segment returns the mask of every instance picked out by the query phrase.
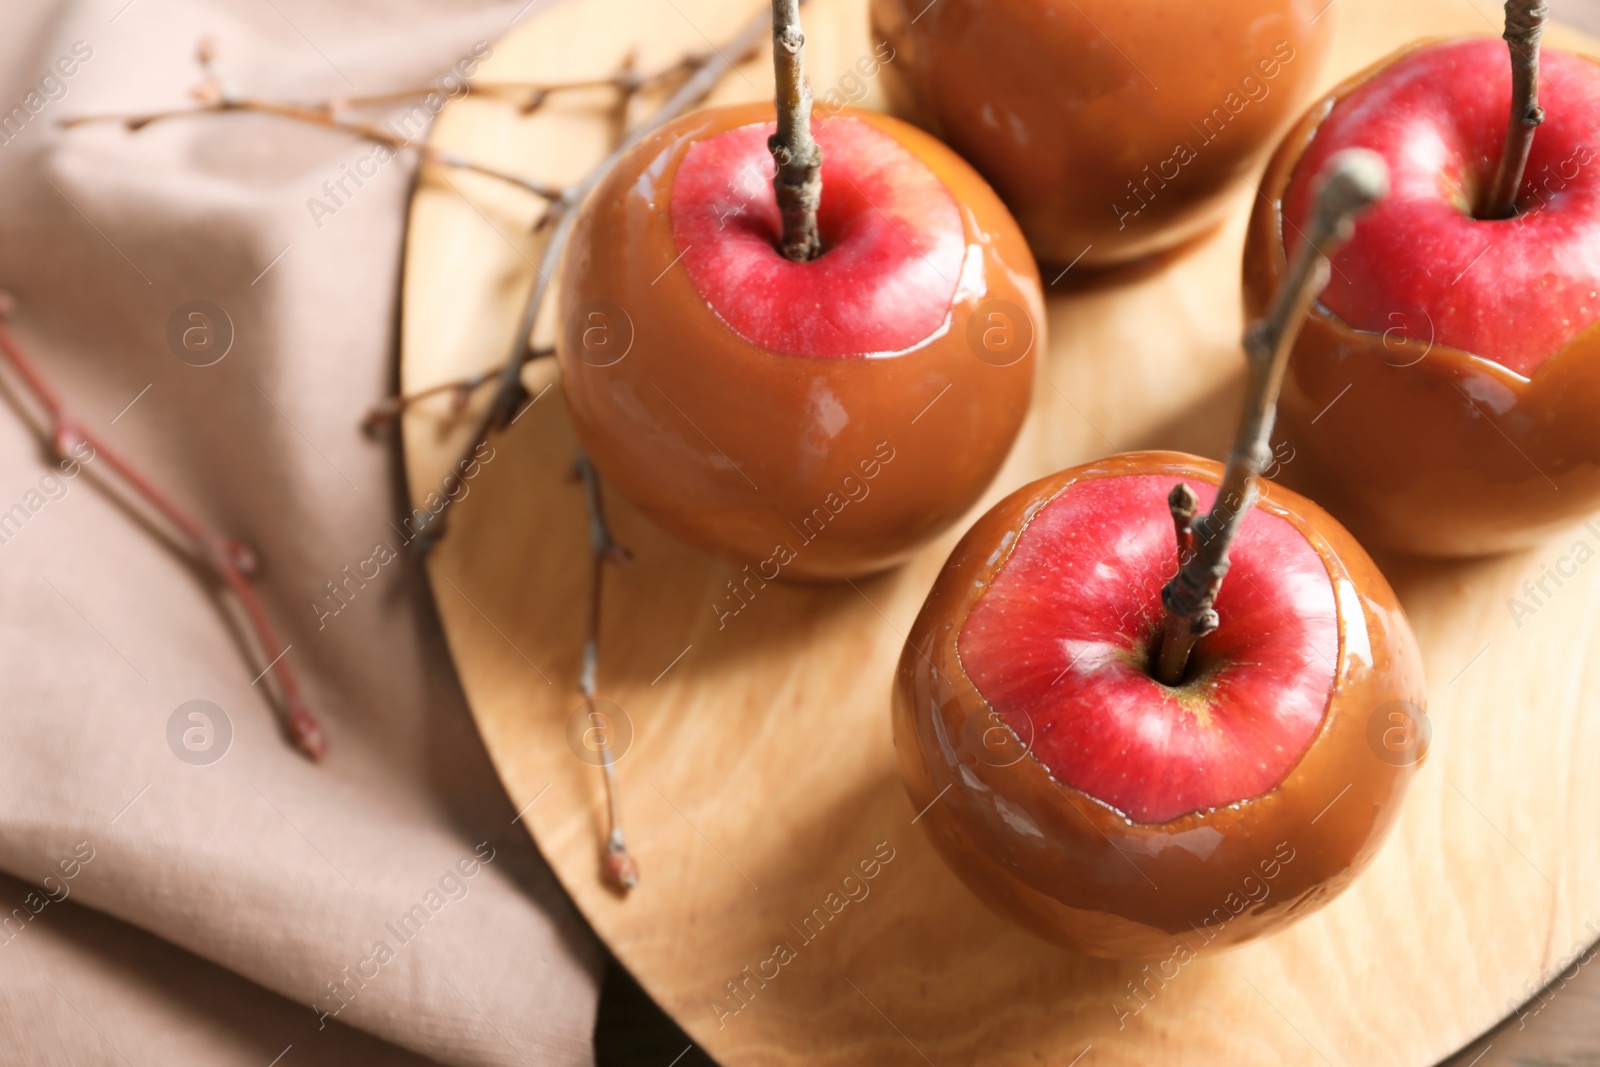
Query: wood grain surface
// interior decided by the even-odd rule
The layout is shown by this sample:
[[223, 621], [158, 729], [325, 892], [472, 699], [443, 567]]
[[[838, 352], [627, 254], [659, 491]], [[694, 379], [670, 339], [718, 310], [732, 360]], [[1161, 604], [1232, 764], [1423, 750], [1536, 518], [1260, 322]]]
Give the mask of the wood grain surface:
[[[907, 629], [959, 529], [893, 573], [840, 586], [767, 586], [720, 630], [717, 621], [734, 567], [676, 543], [613, 494], [607, 497], [617, 534], [637, 558], [607, 579], [600, 686], [632, 733], [620, 767], [627, 830], [645, 881], [626, 901], [603, 889], [596, 874], [603, 814], [600, 776], [572, 740], [586, 586], [586, 518], [580, 490], [564, 479], [576, 450], [550, 360], [526, 372], [536, 400], [472, 470], [429, 569], [444, 626], [479, 728], [516, 809], [596, 932], [697, 1042], [724, 1064], [1429, 1064], [1461, 1048], [1564, 969], [1600, 932], [1600, 775], [1600, 673], [1593, 605], [1600, 589], [1600, 522], [1515, 557], [1452, 565], [1383, 560], [1420, 637], [1430, 682], [1433, 747], [1394, 837], [1355, 888], [1325, 910], [1277, 937], [1189, 963], [1163, 983], [1137, 965], [1092, 960], [1050, 947], [991, 915], [947, 872], [922, 836], [895, 769], [886, 703], [892, 670]], [[1046, 273], [1051, 343], [1029, 424], [984, 505], [1036, 476], [1116, 450], [1176, 448], [1222, 457], [1241, 392], [1239, 257], [1252, 190], [1243, 190], [1222, 230], [1157, 264], [1093, 280]], [[426, 169], [414, 196], [404, 278], [401, 381], [410, 391], [493, 365], [505, 356], [537, 256], [534, 200], [483, 175]], [[729, 38], [753, 12], [751, 0], [581, 0], [538, 13], [496, 44], [480, 81], [603, 75], [636, 45], [641, 70]], [[601, 156], [617, 129], [607, 93], [563, 96], [533, 116], [482, 95], [451, 103], [432, 132], [433, 144], [549, 182], [572, 180]], [[1339, 0], [1327, 85], [1416, 36], [1499, 32], [1500, 6], [1467, 0]], [[863, 0], [810, 0], [805, 9], [810, 80], [822, 99], [869, 49]], [[466, 421], [443, 399], [416, 407], [402, 425], [412, 505], [424, 508], [455, 460]], [[771, 92], [765, 51], [725, 80], [713, 102], [757, 99]], [[1556, 565], [1568, 573], [1532, 613], [1514, 617], [1509, 600]], [[833, 915], [844, 877], [874, 859], [875, 876]], [[1546, 42], [1584, 48], [1574, 33], [1555, 27]], [[781, 956], [776, 978], [747, 977]]]

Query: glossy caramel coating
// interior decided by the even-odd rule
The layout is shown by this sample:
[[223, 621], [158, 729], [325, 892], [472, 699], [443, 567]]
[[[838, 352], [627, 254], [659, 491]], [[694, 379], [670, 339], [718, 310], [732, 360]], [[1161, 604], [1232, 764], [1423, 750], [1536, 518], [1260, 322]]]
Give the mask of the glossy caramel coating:
[[[1590, 327], [1545, 361], [1528, 380], [1490, 360], [1439, 343], [1356, 330], [1318, 303], [1311, 311], [1294, 347], [1279, 407], [1277, 435], [1294, 450], [1279, 479], [1317, 500], [1367, 544], [1423, 556], [1468, 557], [1528, 547], [1600, 507], [1600, 323]], [[1283, 141], [1269, 165], [1247, 235], [1244, 263], [1244, 295], [1247, 318], [1260, 315], [1287, 268], [1282, 232], [1282, 198], [1298, 160], [1335, 102], [1404, 54], [1404, 49], [1341, 84], [1311, 108]]]
[[[1034, 260], [1004, 205], [965, 162], [929, 135], [887, 116], [847, 110], [829, 121], [859, 120], [885, 131], [934, 172], [958, 205], [967, 244], [961, 280], [944, 327], [910, 351], [861, 357], [818, 357], [770, 352], [741, 338], [721, 320], [682, 269], [670, 269], [679, 255], [667, 206], [676, 170], [692, 144], [731, 129], [774, 119], [770, 103], [698, 111], [657, 131], [614, 168], [583, 208], [572, 237], [561, 286], [559, 357], [569, 412], [583, 446], [604, 478], [663, 527], [692, 543], [746, 564], [760, 577], [827, 579], [872, 573], [902, 559], [970, 509], [998, 471], [1028, 411], [1039, 351], [1045, 346], [1042, 298]], [[580, 357], [570, 336], [574, 313], [598, 300], [625, 311], [634, 337], [625, 357], [605, 367]], [[1002, 366], [974, 350], [992, 301], [1003, 301], [1026, 315], [1033, 340], [1025, 354]]]
[[[1091, 955], [1127, 959], [1167, 958], [1183, 943], [1200, 953], [1267, 934], [1321, 906], [1343, 890], [1377, 853], [1420, 761], [1382, 759], [1368, 738], [1374, 716], [1393, 700], [1425, 705], [1420, 653], [1394, 594], [1366, 553], [1331, 517], [1297, 494], [1265, 482], [1260, 506], [1290, 522], [1307, 537], [1327, 565], [1339, 609], [1339, 652], [1333, 687], [1321, 728], [1303, 756], [1278, 787], [1261, 796], [1155, 824], [1136, 824], [1102, 803], [1057, 781], [1013, 733], [997, 744], [997, 719], [962, 667], [956, 644], [963, 625], [1036, 511], [1077, 480], [1148, 473], [1218, 485], [1222, 468], [1214, 462], [1178, 453], [1132, 453], [1058, 473], [1021, 488], [983, 516], [954, 550], [914, 624], [899, 665], [893, 699], [894, 737], [911, 803], [945, 861], [986, 905], [1047, 939]], [[1263, 883], [1269, 888], [1256, 904], [1237, 908]]]
[[1006, 0], [872, 0], [872, 30], [895, 51], [882, 67], [885, 87], [895, 110], [933, 132], [973, 162], [1011, 207], [1040, 260], [1050, 264], [1114, 265], [1174, 247], [1216, 225], [1236, 184], [1248, 176], [1312, 90], [1330, 42], [1330, 17], [1317, 18], [1325, 3], [1308, 0], [1208, 0], [1202, 3]]

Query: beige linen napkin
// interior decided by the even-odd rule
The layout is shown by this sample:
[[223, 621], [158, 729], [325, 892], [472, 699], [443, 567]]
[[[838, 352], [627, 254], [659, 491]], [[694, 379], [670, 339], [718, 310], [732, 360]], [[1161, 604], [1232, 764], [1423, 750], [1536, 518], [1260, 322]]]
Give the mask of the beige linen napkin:
[[[589, 933], [514, 820], [463, 703], [422, 579], [405, 558], [384, 563], [336, 616], [318, 612], [328, 584], [400, 539], [389, 520], [403, 511], [396, 449], [359, 434], [362, 412], [392, 388], [397, 285], [410, 173], [405, 156], [347, 190], [336, 213], [315, 218], [306, 204], [371, 146], [270, 118], [244, 114], [166, 121], [133, 134], [115, 125], [59, 129], [64, 116], [181, 106], [198, 76], [191, 55], [202, 32], [217, 37], [220, 69], [241, 91], [307, 101], [423, 85], [508, 29], [524, 3], [288, 0], [10, 0], [0, 35], [0, 286], [17, 296], [13, 328], [78, 415], [216, 531], [248, 538], [265, 563], [259, 590], [331, 747], [320, 767], [288, 748], [268, 710], [264, 664], [206, 579], [92, 460], [68, 479], [39, 444], [25, 396], [7, 376], [0, 400], [0, 865], [0, 1009], [0, 1064], [142, 1064], [399, 1063], [588, 1064], [600, 957]], [[223, 309], [232, 339], [218, 362], [178, 358], [186, 304], [199, 299]]]

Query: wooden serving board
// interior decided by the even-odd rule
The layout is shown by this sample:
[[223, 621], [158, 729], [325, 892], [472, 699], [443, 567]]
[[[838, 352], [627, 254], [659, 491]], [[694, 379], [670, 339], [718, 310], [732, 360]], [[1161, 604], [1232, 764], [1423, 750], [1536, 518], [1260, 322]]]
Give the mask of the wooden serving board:
[[[896, 772], [887, 708], [891, 673], [907, 629], [959, 528], [889, 575], [832, 587], [771, 585], [719, 630], [717, 615], [734, 568], [671, 539], [614, 494], [606, 499], [618, 535], [637, 559], [607, 577], [600, 684], [633, 733], [619, 767], [628, 837], [644, 877], [625, 901], [600, 885], [596, 856], [604, 819], [600, 774], [569, 742], [584, 618], [587, 548], [582, 491], [564, 480], [577, 447], [547, 360], [527, 371], [536, 401], [475, 468], [428, 571], [475, 720], [522, 820], [601, 938], [701, 1046], [729, 1067], [760, 1064], [1430, 1064], [1484, 1031], [1568, 963], [1575, 946], [1600, 936], [1600, 716], [1600, 639], [1592, 607], [1600, 593], [1600, 523], [1522, 555], [1468, 564], [1387, 563], [1423, 646], [1431, 690], [1433, 748], [1393, 838], [1356, 887], [1322, 912], [1271, 939], [1185, 964], [1170, 981], [1147, 981], [1143, 966], [1095, 960], [1053, 948], [988, 913], [947, 871], [924, 839]], [[1241, 392], [1239, 265], [1248, 189], [1222, 231], [1158, 265], [1084, 285], [1071, 276], [1048, 288], [1050, 349], [1029, 425], [983, 506], [1036, 476], [1116, 450], [1169, 447], [1222, 457]], [[404, 278], [402, 380], [408, 392], [490, 366], [504, 358], [537, 256], [532, 199], [482, 175], [428, 169], [415, 190]], [[732, 36], [762, 0], [582, 0], [539, 13], [496, 44], [481, 81], [575, 78], [607, 73], [635, 45], [643, 71]], [[551, 183], [574, 179], [602, 155], [617, 121], [600, 93], [560, 97], [533, 116], [483, 95], [450, 104], [433, 130], [434, 145]], [[1329, 84], [1416, 36], [1498, 32], [1501, 8], [1484, 0], [1338, 0]], [[812, 0], [805, 9], [810, 77], [820, 98], [869, 50], [863, 0]], [[466, 422], [442, 398], [414, 409], [402, 426], [410, 496], [422, 508], [456, 458]], [[755, 99], [771, 92], [765, 51], [725, 80], [713, 103]], [[1546, 566], [1569, 573], [1533, 613], [1514, 618], [1510, 599]], [[876, 859], [875, 876], [847, 899], [843, 878]], [[829, 905], [839, 909], [818, 933], [800, 920]], [[1550, 44], [1585, 48], [1575, 33], [1553, 28]]]

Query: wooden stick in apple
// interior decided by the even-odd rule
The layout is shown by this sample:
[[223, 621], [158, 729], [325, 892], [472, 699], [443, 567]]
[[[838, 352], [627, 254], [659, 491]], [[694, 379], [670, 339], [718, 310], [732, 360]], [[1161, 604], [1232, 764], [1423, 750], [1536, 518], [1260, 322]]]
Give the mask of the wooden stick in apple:
[[803, 76], [804, 37], [799, 20], [799, 0], [773, 0], [772, 30], [776, 91], [777, 131], [767, 141], [775, 163], [774, 187], [782, 221], [781, 251], [791, 261], [807, 261], [816, 257], [822, 248], [816, 221], [821, 192], [821, 152], [811, 133], [812, 94]]
[[1544, 113], [1538, 102], [1539, 62], [1540, 43], [1549, 7], [1543, 0], [1506, 0], [1504, 36], [1507, 43], [1512, 67], [1512, 102], [1504, 146], [1482, 217], [1489, 219], [1504, 219], [1514, 215], [1516, 197], [1521, 184], [1536, 128], [1544, 121]]
[[1289, 353], [1310, 305], [1327, 282], [1330, 272], [1328, 256], [1353, 233], [1354, 217], [1387, 194], [1388, 168], [1376, 153], [1360, 148], [1344, 150], [1331, 158], [1320, 180], [1312, 225], [1266, 315], [1248, 328], [1243, 339], [1248, 368], [1246, 399], [1235, 444], [1211, 512], [1196, 519], [1197, 498], [1182, 482], [1168, 496], [1178, 540], [1179, 570], [1163, 590], [1166, 621], [1155, 668], [1155, 677], [1168, 687], [1181, 684], [1194, 644], [1219, 625], [1214, 603], [1229, 565], [1228, 551], [1256, 497], [1255, 481], [1271, 457], [1270, 436]]

